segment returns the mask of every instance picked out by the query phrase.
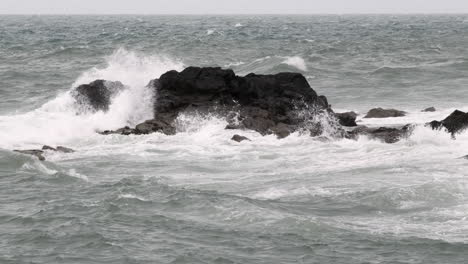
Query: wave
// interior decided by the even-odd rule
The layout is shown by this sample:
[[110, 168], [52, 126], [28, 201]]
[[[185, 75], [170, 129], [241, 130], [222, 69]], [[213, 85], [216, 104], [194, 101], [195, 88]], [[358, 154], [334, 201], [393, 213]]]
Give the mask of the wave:
[[[166, 71], [174, 69], [179, 70], [183, 68], [183, 62], [159, 55], [146, 56], [123, 49], [118, 49], [113, 54], [106, 58], [106, 66], [102, 68], [95, 67], [80, 75], [69, 90], [61, 93], [55, 98], [35, 110], [23, 114], [0, 116], [0, 147], [8, 149], [23, 147], [36, 147], [43, 144], [55, 145], [68, 143], [73, 139], [80, 138], [94, 134], [96, 130], [115, 129], [127, 125], [134, 125], [145, 120], [152, 118], [153, 96], [151, 90], [145, 88], [150, 80], [158, 77]], [[96, 80], [96, 79], [117, 80], [129, 87], [113, 99], [108, 112], [84, 113], [77, 109], [75, 102], [70, 92], [76, 86]]]
[[302, 57], [296, 56], [292, 57], [286, 57], [286, 60], [283, 61], [283, 63], [294, 67], [301, 71], [306, 72], [308, 69], [305, 61]]

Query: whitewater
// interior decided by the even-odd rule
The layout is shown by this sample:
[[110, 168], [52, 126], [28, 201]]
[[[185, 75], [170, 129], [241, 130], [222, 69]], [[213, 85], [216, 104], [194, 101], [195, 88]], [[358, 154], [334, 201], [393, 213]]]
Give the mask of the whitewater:
[[[468, 50], [468, 17], [460, 15], [446, 16], [390, 16], [84, 16], [0, 16], [0, 226], [0, 263], [465, 263], [468, 257], [468, 164], [468, 133], [461, 133], [454, 141], [446, 131], [435, 131], [423, 125], [428, 121], [443, 119], [456, 109], [468, 112]], [[216, 116], [180, 115], [177, 120], [177, 135], [169, 136], [158, 133], [146, 135], [101, 135], [95, 132], [135, 125], [153, 117], [154, 94], [146, 87], [151, 80], [170, 70], [181, 70], [190, 65], [230, 68], [242, 75], [252, 72], [270, 74], [286, 71], [301, 72], [317, 93], [326, 95], [335, 112], [356, 111], [358, 124], [374, 127], [415, 123], [415, 129], [409, 138], [391, 145], [362, 136], [358, 140], [336, 139], [325, 135], [315, 138], [297, 132], [280, 141], [275, 135], [263, 136], [253, 131], [225, 130], [227, 123]], [[90, 112], [76, 104], [70, 92], [77, 86], [98, 79], [119, 81], [129, 88], [114, 97], [108, 111]], [[76, 149], [74, 153], [47, 152], [45, 162], [11, 151], [17, 149], [39, 148], [43, 145], [61, 145]], [[407, 112], [405, 117], [377, 119], [362, 118], [372, 107], [398, 108]], [[233, 134], [242, 134], [252, 140], [239, 143], [230, 140]], [[420, 112], [431, 105], [437, 112]]]

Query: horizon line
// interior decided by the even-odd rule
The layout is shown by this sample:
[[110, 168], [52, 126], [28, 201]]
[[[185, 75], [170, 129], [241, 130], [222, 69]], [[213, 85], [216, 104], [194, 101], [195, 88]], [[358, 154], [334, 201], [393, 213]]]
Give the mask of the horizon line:
[[94, 16], [127, 15], [131, 15], [154, 16], [248, 16], [263, 15], [290, 16], [295, 15], [299, 16], [316, 15], [468, 15], [468, 11], [464, 12], [409, 12], [405, 13], [387, 12], [367, 12], [333, 13], [0, 13], [3, 17], [4, 15], [21, 16], [42, 16], [40, 15], [49, 16], [68, 16], [66, 15], [74, 16], [85, 15]]

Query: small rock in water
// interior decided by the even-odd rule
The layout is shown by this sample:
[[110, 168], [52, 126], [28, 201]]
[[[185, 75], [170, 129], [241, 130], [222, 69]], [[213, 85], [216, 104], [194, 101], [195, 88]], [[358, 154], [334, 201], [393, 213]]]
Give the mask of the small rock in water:
[[252, 141], [249, 138], [242, 136], [235, 134], [237, 135], [235, 135], [230, 139], [237, 142], [241, 142], [246, 140], [248, 141]]
[[43, 151], [41, 150], [14, 150], [14, 152], [17, 152], [23, 154], [35, 156], [40, 160], [43, 161], [45, 160], [45, 157], [41, 154], [43, 154]]
[[361, 126], [348, 133], [348, 137], [351, 139], [357, 139], [361, 135], [365, 135], [371, 138], [381, 140], [386, 143], [392, 144], [397, 142], [403, 138], [408, 137], [412, 133], [414, 126], [410, 124], [400, 127], [386, 127], [370, 128], [365, 126]]
[[76, 152], [73, 149], [61, 146], [57, 146], [56, 151], [66, 153], [71, 153]]
[[394, 109], [389, 109], [377, 108], [373, 108], [375, 109], [371, 109], [364, 118], [382, 118], [397, 117], [401, 117], [406, 115], [406, 112]]
[[337, 113], [335, 114], [339, 121], [340, 125], [344, 126], [353, 127], [357, 126], [356, 120], [357, 116], [358, 115], [354, 112], [347, 112], [343, 113]]
[[422, 112], [435, 112], [436, 110], [436, 108], [434, 107], [428, 107], [430, 108], [425, 108], [427, 109], [422, 110]]

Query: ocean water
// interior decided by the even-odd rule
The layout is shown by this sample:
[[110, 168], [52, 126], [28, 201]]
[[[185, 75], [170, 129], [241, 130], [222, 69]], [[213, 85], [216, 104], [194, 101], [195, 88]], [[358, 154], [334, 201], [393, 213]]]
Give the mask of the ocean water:
[[[385, 16], [0, 16], [0, 263], [357, 263], [468, 263], [468, 161], [459, 158], [468, 154], [468, 132], [452, 140], [449, 134], [424, 127], [425, 122], [443, 118], [456, 109], [468, 111], [468, 15], [438, 16]], [[251, 131], [226, 131], [225, 122], [213, 116], [179, 116], [178, 135], [100, 136], [95, 131], [133, 125], [152, 117], [153, 95], [144, 88], [149, 81], [172, 69], [180, 70], [189, 65], [230, 67], [238, 74], [292, 71], [303, 73], [313, 88], [320, 94], [326, 95], [336, 111], [357, 111], [359, 123], [370, 126], [414, 123], [417, 127], [410, 137], [395, 144], [388, 144], [362, 137], [358, 140], [321, 140], [298, 134], [279, 140], [272, 136], [263, 137]], [[74, 105], [69, 93], [72, 88], [96, 79], [119, 80], [131, 88], [114, 99], [108, 112], [82, 113]], [[13, 152], [13, 149], [39, 148], [45, 144], [72, 147], [76, 153], [47, 153], [45, 162]], [[408, 115], [400, 118], [362, 119], [367, 110], [374, 107], [391, 107], [407, 111]], [[237, 132], [253, 140], [239, 144], [229, 140]], [[422, 114], [421, 109], [435, 106], [438, 112]]]

